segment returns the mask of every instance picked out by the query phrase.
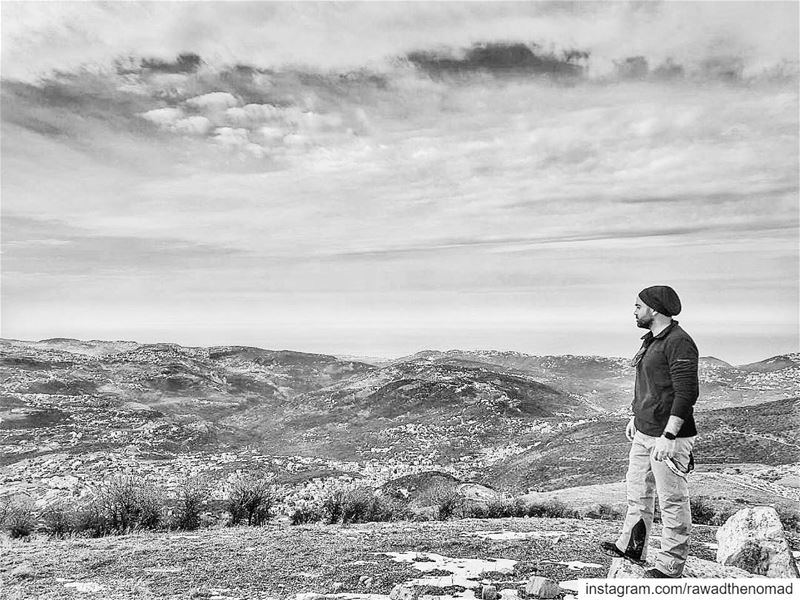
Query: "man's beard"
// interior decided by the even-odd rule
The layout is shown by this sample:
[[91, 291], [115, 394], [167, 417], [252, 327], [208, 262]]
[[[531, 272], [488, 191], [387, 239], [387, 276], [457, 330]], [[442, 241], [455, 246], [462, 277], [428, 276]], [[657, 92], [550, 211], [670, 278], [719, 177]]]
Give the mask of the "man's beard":
[[652, 315], [642, 318], [636, 318], [636, 323], [639, 328], [649, 329], [653, 321], [653, 316]]

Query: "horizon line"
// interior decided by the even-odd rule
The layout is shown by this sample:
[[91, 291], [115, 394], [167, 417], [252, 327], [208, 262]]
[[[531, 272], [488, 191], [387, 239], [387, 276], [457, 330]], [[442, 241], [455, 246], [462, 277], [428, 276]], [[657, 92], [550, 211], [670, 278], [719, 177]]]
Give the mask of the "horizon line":
[[[229, 347], [249, 348], [274, 352], [291, 352], [295, 353], [322, 356], [332, 356], [339, 359], [371, 359], [398, 360], [411, 357], [426, 352], [439, 352], [445, 354], [451, 352], [496, 353], [515, 354], [539, 358], [552, 356], [557, 357], [563, 357], [602, 358], [628, 360], [628, 357], [598, 354], [532, 354], [515, 350], [503, 350], [495, 348], [451, 348], [447, 349], [423, 348], [411, 354], [396, 355], [353, 353], [330, 353], [312, 352], [287, 348], [275, 349], [242, 344], [219, 344], [206, 346], [198, 345], [185, 345], [180, 343], [164, 341], [152, 342], [142, 342], [130, 339], [85, 339], [66, 337], [45, 338], [37, 340], [27, 340], [0, 336], [0, 342], [17, 342], [31, 344], [64, 341], [87, 343], [132, 343], [141, 346], [169, 345], [184, 348], [194, 348], [203, 349]], [[699, 359], [714, 359], [725, 363], [733, 367], [746, 366], [777, 358], [800, 354], [799, 350], [769, 356], [755, 361], [737, 364], [731, 363], [713, 355], [700, 356]]]

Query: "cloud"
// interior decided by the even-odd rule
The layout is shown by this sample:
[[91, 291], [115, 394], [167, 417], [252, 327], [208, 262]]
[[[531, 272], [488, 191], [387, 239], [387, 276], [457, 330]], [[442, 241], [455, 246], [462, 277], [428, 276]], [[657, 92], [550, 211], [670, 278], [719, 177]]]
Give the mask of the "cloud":
[[[216, 66], [237, 64], [272, 69], [301, 65], [311, 68], [345, 70], [381, 66], [414, 52], [423, 54], [445, 48], [469, 52], [475, 44], [490, 44], [472, 55], [471, 61], [503, 67], [537, 62], [523, 50], [524, 45], [537, 44], [544, 56], [562, 57], [573, 49], [590, 53], [587, 69], [595, 75], [613, 73], [619, 61], [642, 55], [651, 65], [664, 65], [669, 58], [689, 71], [716, 70], [739, 60], [735, 69], [747, 77], [797, 59], [798, 7], [793, 3], [655, 3], [645, 6], [638, 3], [570, 3], [555, 8], [553, 3], [450, 2], [446, 3], [192, 3], [39, 3], [5, 2], [2, 7], [4, 24], [2, 68], [4, 77], [28, 80], [56, 71], [73, 71], [82, 67], [103, 68], [129, 55], [143, 58], [142, 66], [155, 73], [193, 73], [203, 63]], [[568, 69], [569, 62], [556, 57], [553, 68]]]
[[178, 108], [173, 108], [169, 108], [153, 109], [142, 114], [142, 117], [162, 127], [170, 128], [174, 126], [176, 122], [184, 117], [184, 114], [182, 110]]
[[[320, 306], [352, 315], [373, 310], [376, 323], [418, 319], [407, 328], [436, 323], [452, 303], [466, 297], [459, 324], [533, 312], [565, 326], [586, 297], [602, 298], [602, 311], [614, 312], [622, 290], [641, 289], [655, 273], [695, 297], [750, 316], [765, 306], [791, 326], [796, 320], [797, 284], [798, 95], [794, 79], [774, 75], [742, 81], [793, 56], [784, 41], [796, 33], [788, 5], [733, 6], [733, 18], [710, 3], [657, 5], [505, 3], [292, 4], [116, 3], [18, 8], [4, 4], [3, 61], [25, 46], [29, 54], [3, 73], [2, 175], [5, 315], [26, 326], [65, 323], [67, 311], [89, 327], [101, 297], [109, 326], [126, 320], [122, 307], [149, 307], [156, 322], [213, 322], [192, 331], [222, 330], [226, 314], [260, 315], [265, 336], [285, 315], [316, 330], [325, 329]], [[536, 60], [565, 61], [567, 48], [591, 51], [582, 76], [565, 81], [537, 75]], [[414, 51], [455, 61], [453, 70], [432, 78], [430, 67], [402, 60]], [[88, 63], [94, 67], [39, 79], [41, 72]], [[130, 45], [135, 55], [121, 62], [120, 51]], [[395, 325], [374, 335], [401, 336]], [[776, 23], [771, 39], [758, 28]], [[9, 81], [8, 75], [29, 77], [29, 83]]]
[[239, 102], [233, 95], [227, 92], [215, 91], [191, 98], [187, 99], [185, 102], [188, 106], [210, 112], [221, 111], [238, 106]]
[[203, 135], [207, 133], [212, 127], [211, 121], [207, 118], [203, 116], [196, 115], [177, 120], [173, 125], [175, 131], [186, 134]]
[[4, 214], [2, 223], [3, 233], [4, 263], [3, 267], [6, 274], [18, 274], [35, 273], [54, 276], [77, 274], [88, 276], [103, 274], [118, 275], [123, 272], [132, 273], [160, 272], [189, 269], [223, 263], [235, 253], [233, 249], [171, 238], [119, 236], [104, 235], [59, 221]]

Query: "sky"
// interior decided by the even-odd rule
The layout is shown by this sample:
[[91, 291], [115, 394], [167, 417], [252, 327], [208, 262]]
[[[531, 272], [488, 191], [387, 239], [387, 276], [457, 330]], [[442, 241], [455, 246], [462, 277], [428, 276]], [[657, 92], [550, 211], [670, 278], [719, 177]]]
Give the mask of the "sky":
[[2, 224], [1, 337], [120, 339], [202, 346], [233, 344], [344, 355], [402, 356], [424, 349], [490, 349], [542, 354], [631, 356], [640, 344], [632, 309], [638, 291], [654, 283], [674, 286], [685, 308], [677, 318], [698, 344], [701, 354], [740, 364], [800, 350], [798, 170], [798, 3], [769, 2], [580, 3], [568, 2], [340, 2], [80, 2], [4, 3], [0, 33], [0, 195]]

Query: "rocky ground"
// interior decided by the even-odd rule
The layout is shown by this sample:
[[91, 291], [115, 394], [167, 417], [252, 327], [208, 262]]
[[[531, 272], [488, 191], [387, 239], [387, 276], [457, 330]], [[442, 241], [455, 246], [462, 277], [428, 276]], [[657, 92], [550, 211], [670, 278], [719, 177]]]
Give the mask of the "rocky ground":
[[[214, 598], [218, 600], [292, 598], [304, 593], [343, 594], [338, 598], [386, 598], [397, 584], [411, 582], [444, 599], [464, 591], [468, 599], [482, 582], [512, 590], [511, 598], [532, 574], [550, 577], [569, 590], [571, 579], [605, 577], [613, 560], [598, 549], [598, 542], [615, 537], [620, 523], [611, 521], [525, 518], [436, 522], [290, 526], [281, 522], [258, 528], [218, 528], [187, 534], [141, 534], [95, 539], [50, 540], [39, 536], [27, 542], [2, 538], [0, 549], [0, 596], [11, 600], [75, 598], [140, 599]], [[697, 526], [692, 541], [691, 556], [714, 561], [715, 527]], [[660, 530], [657, 524], [653, 534], [656, 543]]]

